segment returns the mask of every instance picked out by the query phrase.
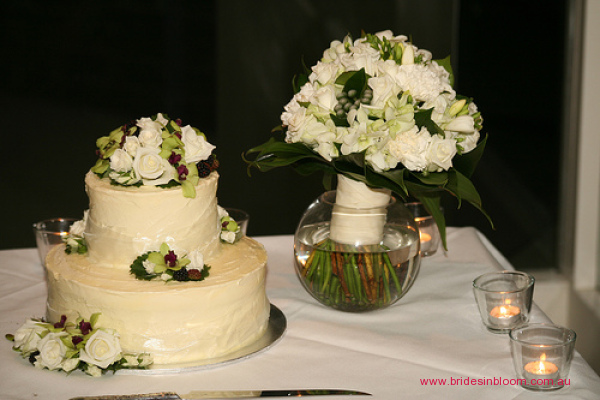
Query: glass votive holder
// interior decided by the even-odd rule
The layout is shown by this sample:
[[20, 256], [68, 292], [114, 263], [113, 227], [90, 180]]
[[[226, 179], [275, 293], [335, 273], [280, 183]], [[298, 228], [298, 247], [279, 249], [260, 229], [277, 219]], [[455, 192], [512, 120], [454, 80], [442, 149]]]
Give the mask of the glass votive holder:
[[550, 324], [530, 324], [510, 331], [511, 352], [518, 383], [524, 388], [537, 391], [543, 391], [559, 389], [571, 383], [568, 378], [571, 362], [573, 357], [576, 338], [576, 334], [573, 330]]
[[484, 274], [476, 278], [473, 282], [473, 290], [483, 323], [490, 332], [497, 333], [507, 333], [512, 329], [526, 324], [529, 320], [529, 315], [531, 308], [535, 280], [533, 276], [523, 272], [515, 271], [502, 271]]
[[240, 229], [244, 236], [246, 236], [250, 216], [247, 212], [241, 209], [224, 207], [228, 215], [239, 225]]
[[68, 235], [71, 225], [78, 220], [74, 218], [55, 218], [41, 221], [33, 224], [33, 229], [36, 241], [37, 248], [41, 263], [45, 266], [46, 257], [49, 251], [55, 246], [63, 243], [63, 237]]
[[422, 203], [418, 202], [405, 203], [405, 205], [413, 215], [415, 221], [419, 229], [420, 241], [420, 253], [422, 257], [430, 256], [436, 253], [440, 244], [440, 234], [436, 223], [433, 217], [426, 210]]

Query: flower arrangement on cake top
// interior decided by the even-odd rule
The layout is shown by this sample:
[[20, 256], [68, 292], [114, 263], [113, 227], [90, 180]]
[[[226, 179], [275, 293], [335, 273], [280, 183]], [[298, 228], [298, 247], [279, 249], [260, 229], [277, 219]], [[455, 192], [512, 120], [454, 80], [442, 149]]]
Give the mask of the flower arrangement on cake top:
[[349, 35], [342, 41], [333, 41], [318, 63], [294, 80], [295, 95], [285, 107], [281, 117], [282, 125], [274, 130], [286, 134], [282, 139], [273, 138], [247, 152], [245, 158], [249, 166], [264, 171], [283, 166], [290, 166], [303, 175], [321, 171], [326, 174], [325, 185], [330, 187], [332, 175], [336, 175], [363, 183], [372, 188], [384, 188], [403, 198], [410, 196], [418, 198], [435, 218], [445, 246], [445, 221], [440, 206], [440, 191], [450, 192], [460, 201], [467, 201], [484, 213], [479, 195], [470, 178], [484, 150], [486, 139], [480, 140], [482, 117], [472, 99], [457, 94], [453, 88], [453, 78], [450, 59], [433, 60], [430, 52], [418, 48], [404, 36], [396, 36], [390, 30], [372, 34], [364, 34], [356, 41]]
[[198, 129], [182, 123], [180, 119], [172, 120], [165, 114], [160, 113], [148, 118], [142, 118], [113, 130], [109, 135], [100, 138], [96, 141], [98, 160], [91, 170], [102, 178], [109, 178], [113, 184], [127, 186], [151, 186], [168, 187], [181, 185], [184, 196], [193, 198], [199, 178], [207, 176], [218, 167], [218, 162], [212, 152], [216, 148], [207, 141], [205, 135]]
[[29, 319], [18, 329], [14, 335], [8, 334], [6, 338], [14, 342], [13, 349], [29, 360], [36, 367], [41, 369], [60, 370], [69, 373], [78, 369], [89, 375], [97, 377], [108, 371], [116, 371], [122, 369], [145, 369], [153, 363], [152, 358], [148, 353], [138, 354], [128, 354], [122, 352], [118, 332], [96, 326], [100, 314], [93, 314], [88, 322], [79, 317], [76, 321], [67, 321], [67, 317], [63, 315], [60, 321], [54, 324], [35, 319]]

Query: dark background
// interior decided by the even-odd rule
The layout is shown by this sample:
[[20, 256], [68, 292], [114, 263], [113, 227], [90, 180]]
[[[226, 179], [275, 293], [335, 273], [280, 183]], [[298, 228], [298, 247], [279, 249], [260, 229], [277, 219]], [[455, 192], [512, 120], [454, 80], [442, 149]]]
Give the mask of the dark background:
[[95, 140], [130, 120], [161, 112], [202, 129], [217, 148], [221, 177], [218, 195], [220, 205], [246, 209], [251, 215], [249, 235], [292, 234], [305, 207], [323, 191], [320, 176], [304, 178], [287, 169], [248, 175], [240, 153], [267, 140], [292, 92], [290, 79], [300, 70], [303, 57], [308, 66], [315, 64], [332, 40], [387, 29], [410, 36], [418, 47], [430, 50], [437, 59], [452, 53], [457, 93], [474, 97], [484, 117], [484, 133], [489, 134], [487, 151], [473, 179], [497, 228], [492, 230], [483, 216], [466, 203], [457, 213], [454, 199], [444, 201], [449, 225], [478, 227], [517, 268], [556, 267], [556, 257], [561, 148], [561, 117], [566, 14], [565, 1], [544, 2], [543, 13], [536, 2], [519, 2], [517, 6], [471, 0], [379, 1], [196, 1], [150, 1], [56, 2], [8, 0], [0, 4], [0, 121], [2, 141], [0, 163], [2, 229], [0, 248], [33, 247], [32, 222], [56, 216], [80, 217], [88, 205], [82, 178], [95, 161]]

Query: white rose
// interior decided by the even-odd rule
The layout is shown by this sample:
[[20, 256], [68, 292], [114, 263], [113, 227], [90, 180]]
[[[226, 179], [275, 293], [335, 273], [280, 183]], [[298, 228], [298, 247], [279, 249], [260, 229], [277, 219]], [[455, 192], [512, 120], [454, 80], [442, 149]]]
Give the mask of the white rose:
[[80, 352], [80, 360], [103, 369], [107, 368], [108, 366], [121, 359], [122, 355], [118, 334], [115, 332], [111, 332], [99, 329], [88, 339], [84, 348]]
[[221, 240], [222, 240], [228, 243], [234, 243], [236, 237], [236, 233], [234, 232], [229, 231], [225, 231], [221, 233]]
[[160, 155], [160, 150], [156, 148], [151, 148], [139, 147], [134, 160], [133, 161], [133, 168], [137, 175], [143, 178], [143, 183], [146, 185], [158, 185], [167, 184], [170, 180], [174, 178], [174, 169], [167, 160], [163, 159]]
[[328, 86], [325, 86], [317, 90], [314, 94], [313, 98], [311, 99], [311, 103], [317, 106], [321, 109], [320, 111], [328, 113], [333, 113], [334, 108], [338, 101], [336, 97], [335, 88], [332, 84]]
[[309, 77], [310, 82], [317, 82], [323, 86], [334, 83], [335, 78], [336, 79], [339, 66], [334, 63], [327, 63], [319, 62], [311, 68], [313, 71]]
[[37, 347], [40, 353], [36, 358], [36, 366], [41, 368], [45, 367], [51, 370], [59, 368], [64, 361], [67, 349], [64, 343], [62, 342], [61, 337], [67, 336], [67, 332], [60, 332], [58, 333], [50, 332], [40, 340]]
[[386, 75], [382, 77], [376, 77], [368, 79], [368, 85], [372, 88], [373, 92], [373, 97], [371, 102], [371, 106], [381, 108], [383, 108], [388, 100], [392, 97], [398, 95], [399, 89], [394, 80], [391, 76]]
[[421, 107], [422, 110], [433, 109], [432, 112], [431, 119], [439, 125], [439, 124], [447, 122], [448, 117], [448, 113], [446, 112], [449, 108], [450, 100], [452, 100], [452, 96], [451, 96], [446, 93], [444, 93], [432, 100], [424, 103]]
[[84, 216], [82, 220], [77, 221], [72, 224], [69, 231], [70, 235], [74, 236], [83, 237], [87, 221], [89, 210], [84, 211]]
[[110, 158], [110, 168], [117, 172], [127, 172], [131, 170], [133, 161], [131, 156], [123, 149], [117, 149]]
[[128, 354], [124, 354], [123, 357], [125, 360], [123, 366], [128, 367], [138, 367], [140, 363], [137, 356], [135, 355]]
[[211, 154], [215, 146], [206, 141], [205, 137], [197, 134], [195, 130], [189, 125], [183, 127], [181, 133], [181, 139], [185, 147], [185, 163], [195, 163], [207, 159]]
[[314, 95], [317, 89], [316, 87], [317, 85], [310, 82], [308, 82], [302, 86], [299, 92], [294, 95], [294, 99], [295, 99], [299, 102], [310, 102], [310, 101]]
[[64, 360], [60, 367], [62, 369], [66, 372], [69, 372], [73, 370], [78, 366], [79, 362], [79, 358], [71, 358]]
[[141, 146], [145, 147], [158, 148], [162, 143], [162, 127], [160, 123], [152, 120], [151, 118], [142, 118], [138, 120], [136, 125], [140, 128], [140, 132], [138, 136], [139, 142]]
[[133, 157], [135, 155], [140, 144], [138, 137], [134, 136], [127, 136], [124, 143], [123, 148], [129, 155]]
[[95, 377], [100, 377], [102, 374], [102, 370], [96, 366], [94, 365], [88, 365], [85, 371], [88, 375]]
[[151, 354], [145, 353], [143, 353], [138, 356], [139, 363], [139, 367], [145, 367], [153, 363], [153, 358]]
[[330, 43], [330, 47], [324, 51], [323, 56], [323, 61], [328, 62], [335, 61], [338, 57], [339, 54], [341, 54], [345, 53], [345, 47], [343, 43], [338, 40], [335, 40]]
[[456, 153], [456, 142], [452, 139], [445, 139], [438, 135], [434, 135], [430, 143], [427, 153], [427, 157], [429, 162], [427, 169], [431, 172], [439, 172], [443, 170], [448, 170], [452, 165], [452, 160]]
[[465, 154], [473, 150], [477, 145], [478, 141], [480, 137], [480, 131], [475, 131], [471, 134], [461, 134], [457, 135], [457, 139], [463, 139], [458, 144], [462, 149], [462, 154]]
[[303, 142], [307, 144], [316, 144], [316, 137], [322, 134], [327, 134], [331, 132], [324, 124], [318, 121], [314, 115], [309, 115], [304, 121], [303, 123], [296, 132], [289, 132], [290, 136], [289, 141], [294, 142]]
[[199, 251], [196, 250], [189, 253], [188, 257], [191, 261], [189, 265], [188, 264], [188, 269], [197, 269], [201, 271], [204, 267], [204, 259], [203, 254]]
[[14, 335], [14, 347], [19, 349], [26, 355], [36, 350], [38, 344], [40, 340], [40, 334], [46, 330], [39, 322], [31, 320], [27, 320], [16, 332]]

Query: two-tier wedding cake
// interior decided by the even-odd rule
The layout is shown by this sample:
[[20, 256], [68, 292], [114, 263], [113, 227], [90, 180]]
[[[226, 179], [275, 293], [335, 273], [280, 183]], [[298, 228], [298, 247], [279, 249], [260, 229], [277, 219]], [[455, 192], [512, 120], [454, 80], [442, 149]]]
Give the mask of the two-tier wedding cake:
[[64, 314], [68, 319], [87, 318], [99, 313], [98, 324], [118, 331], [123, 352], [151, 354], [156, 365], [189, 364], [225, 355], [257, 340], [267, 329], [270, 305], [265, 293], [266, 251], [259, 243], [240, 234], [238, 226], [217, 203], [218, 163], [212, 152], [214, 148], [200, 131], [162, 114], [123, 125], [97, 141], [98, 161], [84, 179], [90, 203], [82, 221], [75, 223], [65, 245], [56, 247], [47, 257], [48, 287], [47, 318], [49, 322], [58, 322]]

